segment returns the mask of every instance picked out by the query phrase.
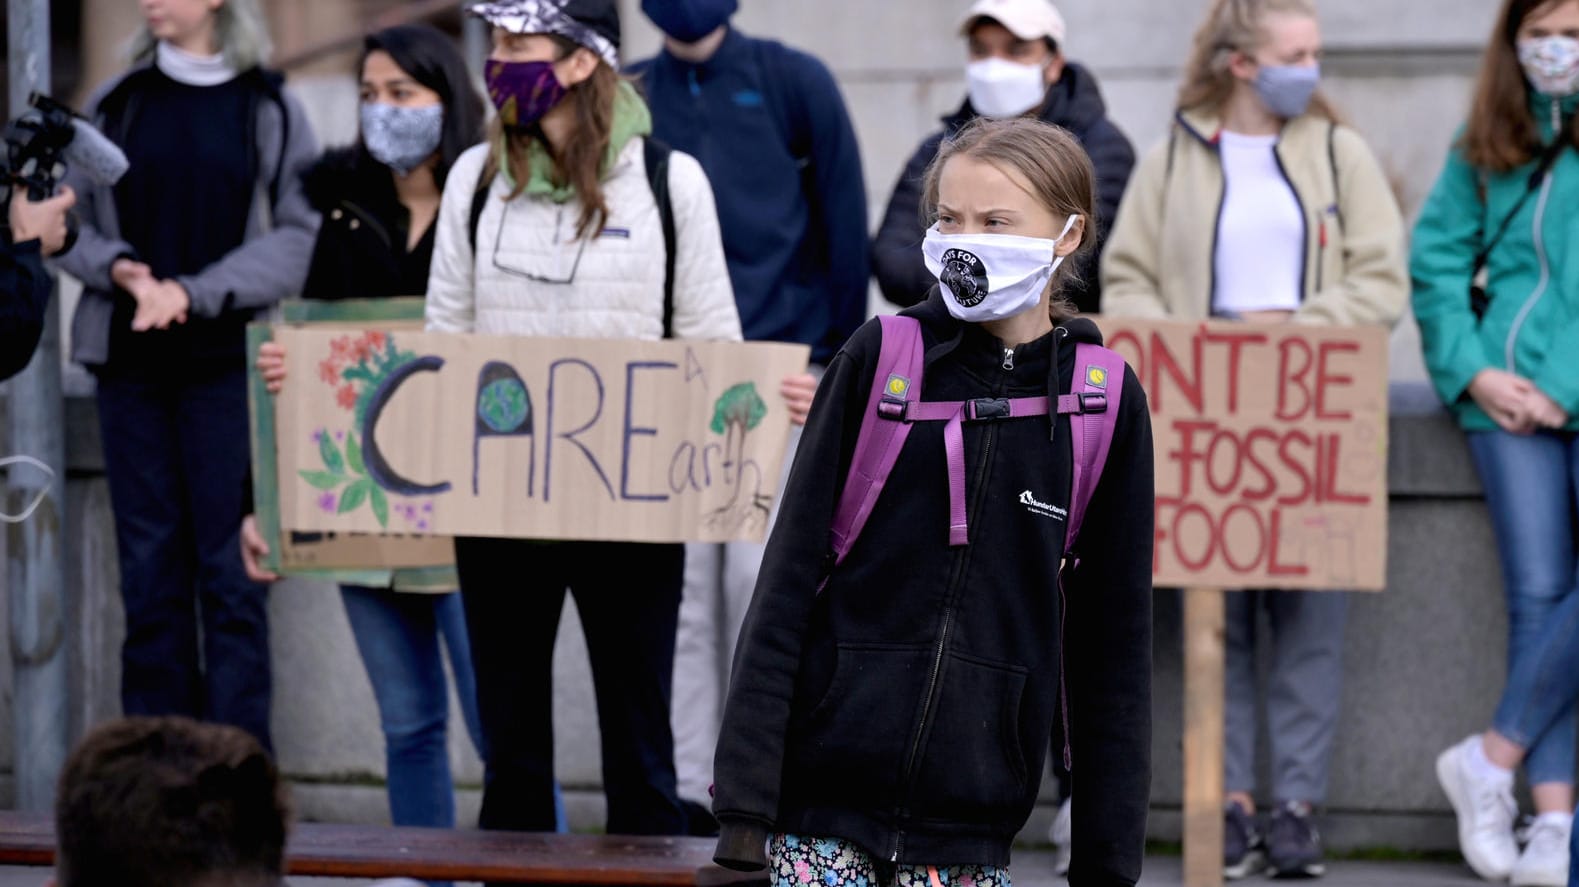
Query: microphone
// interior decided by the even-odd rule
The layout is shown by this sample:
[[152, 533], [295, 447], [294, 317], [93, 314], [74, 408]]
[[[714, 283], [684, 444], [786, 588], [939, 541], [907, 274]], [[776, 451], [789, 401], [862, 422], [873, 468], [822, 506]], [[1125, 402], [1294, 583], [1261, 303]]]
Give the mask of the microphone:
[[115, 185], [129, 169], [129, 161], [123, 151], [88, 122], [80, 118], [72, 118], [74, 136], [63, 152], [63, 157], [69, 165], [81, 170], [97, 185], [108, 187]]

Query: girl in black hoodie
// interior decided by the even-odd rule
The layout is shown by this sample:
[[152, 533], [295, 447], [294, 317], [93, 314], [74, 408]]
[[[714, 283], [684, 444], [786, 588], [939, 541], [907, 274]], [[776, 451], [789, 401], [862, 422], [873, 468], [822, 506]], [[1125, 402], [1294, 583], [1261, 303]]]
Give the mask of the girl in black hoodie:
[[[1071, 496], [1071, 425], [1067, 417], [1027, 417], [967, 423], [963, 431], [969, 543], [952, 545], [943, 422], [915, 423], [860, 536], [844, 560], [830, 570], [830, 529], [868, 402], [883, 334], [875, 321], [862, 328], [831, 362], [815, 401], [739, 644], [715, 765], [719, 863], [746, 870], [769, 866], [774, 883], [1006, 885], [1010, 845], [1035, 805], [1048, 740], [1062, 711], [1076, 780], [1073, 885], [1134, 885], [1139, 878], [1149, 789], [1153, 458], [1147, 401], [1133, 373], [1125, 370], [1113, 442], [1079, 536], [1078, 552], [1063, 550]], [[1058, 296], [1070, 276], [1062, 261], [1090, 248], [1095, 178], [1084, 151], [1066, 132], [1036, 120], [974, 122], [943, 148], [926, 177], [926, 205], [936, 223], [926, 236], [927, 260], [944, 285], [906, 314], [919, 320], [926, 352], [921, 401], [1052, 396], [1071, 391], [1077, 343], [1100, 343], [1100, 332]]]

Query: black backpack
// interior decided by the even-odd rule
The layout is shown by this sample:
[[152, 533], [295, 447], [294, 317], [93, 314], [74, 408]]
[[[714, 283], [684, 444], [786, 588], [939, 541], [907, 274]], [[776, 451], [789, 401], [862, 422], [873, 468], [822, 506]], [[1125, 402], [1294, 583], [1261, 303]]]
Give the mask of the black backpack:
[[[649, 185], [658, 208], [665, 246], [665, 273], [663, 315], [664, 339], [673, 339], [674, 283], [676, 260], [676, 224], [669, 189], [669, 163], [672, 149], [662, 142], [649, 137], [644, 140], [644, 159]], [[496, 172], [488, 164], [480, 178], [472, 198], [469, 217], [469, 242], [475, 255], [479, 225]]]

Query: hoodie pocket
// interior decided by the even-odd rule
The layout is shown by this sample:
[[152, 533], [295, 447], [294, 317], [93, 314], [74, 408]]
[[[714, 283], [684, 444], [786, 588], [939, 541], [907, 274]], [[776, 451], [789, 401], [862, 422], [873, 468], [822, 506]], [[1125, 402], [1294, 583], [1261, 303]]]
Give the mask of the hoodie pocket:
[[919, 704], [931, 652], [925, 648], [878, 645], [839, 644], [833, 677], [825, 692], [811, 708], [790, 753], [792, 779], [806, 779], [799, 789], [820, 798], [857, 798], [867, 802], [894, 797], [904, 766], [905, 744]]
[[1028, 765], [1020, 739], [1020, 711], [1027, 675], [1025, 668], [952, 654], [946, 658], [935, 709], [913, 788], [911, 807], [920, 819], [995, 822], [1009, 818], [1026, 801]]

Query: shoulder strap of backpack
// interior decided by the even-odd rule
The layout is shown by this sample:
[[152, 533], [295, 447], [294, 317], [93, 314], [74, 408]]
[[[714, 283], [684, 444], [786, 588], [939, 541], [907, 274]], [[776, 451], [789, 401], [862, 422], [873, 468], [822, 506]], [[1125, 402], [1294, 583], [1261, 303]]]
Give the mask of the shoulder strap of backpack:
[[866, 408], [863, 414], [851, 463], [833, 520], [830, 537], [832, 567], [842, 562], [854, 545], [871, 513], [909, 433], [911, 423], [903, 420], [908, 404], [918, 401], [922, 385], [924, 346], [919, 322], [912, 317], [880, 316], [882, 343]]
[[497, 175], [497, 167], [490, 157], [484, 164], [473, 192], [470, 205], [468, 231], [469, 241], [474, 257], [478, 246], [478, 231], [483, 213], [486, 207], [487, 198], [494, 180]]
[[674, 293], [677, 247], [677, 233], [669, 183], [669, 169], [672, 150], [668, 145], [656, 139], [649, 137], [644, 140], [644, 160], [650, 187], [659, 212], [665, 246], [665, 265], [663, 319], [663, 335], [665, 339], [673, 339]]
[[[1070, 395], [1060, 399], [1059, 412], [1070, 414], [1073, 467], [1069, 514], [1066, 529], [1066, 552], [1074, 551], [1078, 543], [1084, 517], [1100, 479], [1114, 437], [1125, 377], [1125, 361], [1116, 353], [1097, 344], [1077, 344], [1075, 372]], [[1099, 409], [1093, 408], [1098, 399], [1104, 405]]]

